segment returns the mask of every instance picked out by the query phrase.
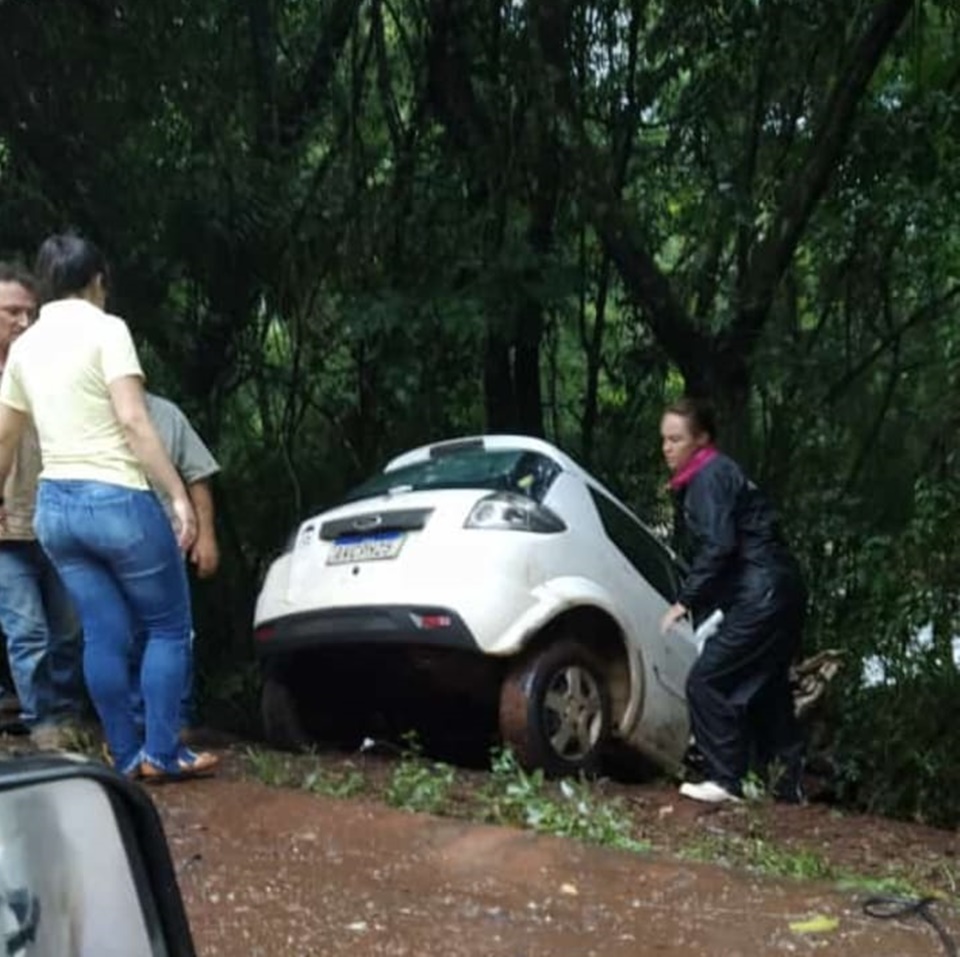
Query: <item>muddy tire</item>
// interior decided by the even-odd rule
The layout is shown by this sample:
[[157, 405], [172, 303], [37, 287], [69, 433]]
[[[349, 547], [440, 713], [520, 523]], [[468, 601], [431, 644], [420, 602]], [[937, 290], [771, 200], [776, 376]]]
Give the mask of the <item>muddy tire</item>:
[[540, 768], [550, 777], [597, 773], [604, 746], [611, 733], [611, 702], [603, 669], [598, 661], [582, 643], [572, 638], [564, 638], [522, 655], [510, 669], [501, 688], [499, 715], [500, 732], [504, 745], [511, 748], [522, 766], [529, 770]]
[[261, 694], [261, 718], [265, 740], [273, 747], [285, 750], [298, 751], [306, 749], [310, 743], [310, 738], [303, 723], [295, 695], [287, 684], [279, 674], [267, 672], [264, 676]]

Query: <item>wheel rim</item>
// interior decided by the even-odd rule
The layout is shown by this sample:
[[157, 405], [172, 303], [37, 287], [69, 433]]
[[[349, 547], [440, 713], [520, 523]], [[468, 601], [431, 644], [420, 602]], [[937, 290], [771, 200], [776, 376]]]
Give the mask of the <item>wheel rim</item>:
[[570, 665], [557, 672], [549, 684], [544, 700], [544, 723], [550, 745], [557, 755], [567, 760], [582, 760], [590, 754], [599, 742], [603, 731], [603, 704], [599, 685], [593, 674], [583, 666]]

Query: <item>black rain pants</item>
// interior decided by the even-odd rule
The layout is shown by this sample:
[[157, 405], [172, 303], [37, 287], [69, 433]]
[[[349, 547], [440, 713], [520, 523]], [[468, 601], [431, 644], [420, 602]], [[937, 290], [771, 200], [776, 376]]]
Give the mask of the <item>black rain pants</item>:
[[742, 782], [752, 768], [779, 799], [798, 800], [804, 749], [803, 737], [796, 717], [789, 681], [789, 668], [800, 646], [806, 606], [806, 593], [794, 579], [769, 583], [753, 582], [728, 609], [718, 632], [707, 640], [688, 677], [686, 692], [694, 739], [706, 765], [707, 777], [735, 794], [742, 794]]

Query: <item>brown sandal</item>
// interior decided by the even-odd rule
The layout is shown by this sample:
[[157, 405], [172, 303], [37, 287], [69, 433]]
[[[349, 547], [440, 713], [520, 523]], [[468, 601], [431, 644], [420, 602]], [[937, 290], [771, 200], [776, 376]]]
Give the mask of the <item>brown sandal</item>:
[[156, 783], [185, 780], [212, 774], [220, 762], [219, 756], [210, 752], [201, 752], [197, 753], [185, 747], [181, 747], [176, 758], [177, 770], [164, 769], [148, 759], [143, 760], [139, 766], [139, 776], [141, 780], [152, 783]]

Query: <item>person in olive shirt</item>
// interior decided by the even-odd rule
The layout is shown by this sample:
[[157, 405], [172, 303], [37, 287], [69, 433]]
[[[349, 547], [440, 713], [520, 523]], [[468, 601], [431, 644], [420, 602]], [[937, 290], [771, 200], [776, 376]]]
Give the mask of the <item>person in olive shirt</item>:
[[[35, 429], [28, 423], [23, 431], [0, 502], [6, 514], [0, 532], [0, 625], [5, 635], [10, 670], [20, 704], [20, 719], [30, 732], [34, 745], [46, 749], [60, 746], [66, 730], [81, 721], [86, 707], [81, 672], [82, 649], [79, 622], [57, 571], [37, 541], [33, 526], [38, 476], [41, 469], [41, 456]], [[35, 281], [29, 272], [14, 264], [0, 263], [0, 373], [5, 365], [11, 344], [28, 328], [37, 314], [38, 300]]]

